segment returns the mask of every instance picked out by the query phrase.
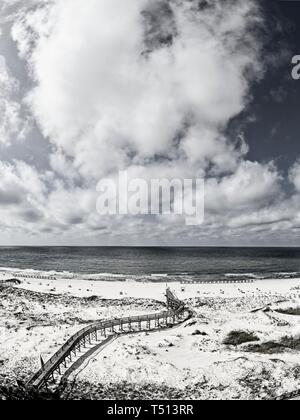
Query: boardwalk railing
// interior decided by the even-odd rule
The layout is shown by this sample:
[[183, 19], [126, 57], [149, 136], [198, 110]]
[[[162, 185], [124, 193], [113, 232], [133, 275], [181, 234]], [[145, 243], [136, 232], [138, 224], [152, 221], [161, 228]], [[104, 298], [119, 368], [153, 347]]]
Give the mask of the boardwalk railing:
[[237, 284], [235, 285], [242, 284], [251, 284], [255, 283], [255, 280], [251, 279], [246, 279], [242, 280], [209, 280], [205, 281], [187, 280], [183, 280], [179, 283], [188, 285], [189, 284], [194, 284], [198, 285], [203, 284], [207, 285], [210, 284]]
[[55, 382], [54, 374], [62, 375], [62, 370], [67, 368], [69, 363], [73, 364], [73, 359], [75, 359], [82, 350], [86, 349], [87, 345], [91, 345], [93, 340], [97, 342], [100, 337], [106, 339], [108, 335], [117, 334], [124, 334], [132, 332], [136, 332], [156, 330], [164, 328], [169, 328], [179, 324], [190, 318], [194, 314], [189, 309], [185, 308], [184, 303], [179, 300], [168, 288], [167, 290], [167, 304], [170, 310], [163, 312], [140, 316], [136, 316], [117, 319], [99, 321], [82, 329], [70, 338], [54, 355], [47, 363], [43, 364], [42, 368], [29, 380], [28, 384], [39, 389], [45, 387], [51, 380]]

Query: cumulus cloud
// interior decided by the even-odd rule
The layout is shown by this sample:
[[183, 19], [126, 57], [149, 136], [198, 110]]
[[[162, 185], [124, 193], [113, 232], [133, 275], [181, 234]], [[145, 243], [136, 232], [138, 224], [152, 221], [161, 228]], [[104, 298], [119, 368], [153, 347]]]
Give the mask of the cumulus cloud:
[[273, 164], [263, 165], [256, 162], [243, 161], [235, 172], [231, 175], [222, 177], [221, 179], [211, 179], [207, 181], [206, 190], [206, 201], [208, 208], [216, 212], [223, 212], [224, 209], [240, 213], [246, 209], [253, 210], [269, 205], [275, 199], [280, 200], [281, 185], [280, 184], [281, 178]]
[[[249, 146], [242, 132], [235, 138], [228, 137], [226, 130], [230, 121], [246, 109], [251, 99], [251, 86], [264, 76], [262, 53], [264, 41], [259, 32], [264, 23], [258, 1], [188, 0], [67, 0], [5, 0], [7, 19], [11, 26], [11, 36], [17, 46], [19, 57], [25, 64], [32, 83], [26, 95], [26, 103], [43, 136], [52, 146], [48, 157], [50, 170], [40, 172], [19, 161], [0, 165], [5, 182], [0, 185], [0, 209], [7, 215], [6, 224], [24, 220], [42, 233], [68, 232], [79, 235], [99, 235], [109, 238], [149, 238], [154, 241], [164, 238], [184, 238], [192, 243], [213, 238], [217, 241], [226, 232], [234, 238], [257, 229], [283, 229], [297, 225], [298, 216], [296, 208], [300, 191], [300, 164], [295, 164], [288, 177], [295, 188], [293, 197], [285, 198], [282, 188], [283, 180], [274, 163], [248, 161]], [[150, 218], [146, 219], [129, 217], [100, 218], [96, 212], [96, 185], [103, 176], [116, 177], [120, 169], [127, 169], [129, 178], [187, 178], [204, 177], [206, 181], [206, 221], [201, 228], [187, 229], [180, 218]], [[4, 60], [0, 61], [0, 110], [0, 133], [6, 145], [23, 132], [20, 111], [21, 102], [13, 98], [19, 84], [10, 75]]]
[[34, 223], [38, 221], [42, 218], [43, 210], [45, 206], [45, 199], [47, 191], [45, 184], [45, 175], [42, 179], [35, 170], [23, 162], [16, 161], [10, 164], [6, 163], [0, 163], [0, 212], [1, 220], [0, 224], [6, 226], [11, 226], [18, 229], [24, 227], [24, 223]]
[[250, 81], [261, 76], [259, 61], [260, 42], [253, 42], [250, 27], [259, 24], [259, 12], [255, 1], [243, 2], [238, 0], [225, 5], [220, 1], [209, 2], [208, 7], [198, 7], [199, 2], [156, 0], [131, 0], [125, 3], [119, 0], [90, 0], [82, 7], [81, 0], [50, 1], [37, 9], [20, 11], [12, 32], [19, 47], [20, 53], [30, 64], [36, 87], [27, 97], [34, 114], [45, 136], [72, 160], [75, 167], [83, 177], [97, 178], [117, 169], [128, 167], [135, 163], [146, 164], [160, 157], [165, 159], [182, 160], [205, 167], [212, 163], [218, 170], [233, 169], [245, 148], [236, 148], [221, 134], [229, 120], [243, 110], [247, 103]]

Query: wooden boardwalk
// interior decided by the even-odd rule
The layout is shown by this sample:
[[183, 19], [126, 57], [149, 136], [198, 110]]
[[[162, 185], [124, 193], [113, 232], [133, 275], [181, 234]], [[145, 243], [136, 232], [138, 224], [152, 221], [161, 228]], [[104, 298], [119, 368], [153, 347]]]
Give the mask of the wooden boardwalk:
[[42, 368], [29, 380], [28, 385], [32, 386], [38, 389], [44, 388], [60, 379], [71, 369], [74, 364], [78, 364], [78, 360], [83, 360], [84, 356], [90, 354], [93, 348], [99, 348], [109, 342], [112, 337], [124, 334], [136, 333], [146, 331], [154, 331], [173, 327], [184, 322], [193, 316], [193, 312], [186, 307], [168, 288], [166, 294], [168, 310], [163, 312], [146, 315], [99, 321], [84, 328], [71, 337], [53, 356], [47, 363], [43, 364]]

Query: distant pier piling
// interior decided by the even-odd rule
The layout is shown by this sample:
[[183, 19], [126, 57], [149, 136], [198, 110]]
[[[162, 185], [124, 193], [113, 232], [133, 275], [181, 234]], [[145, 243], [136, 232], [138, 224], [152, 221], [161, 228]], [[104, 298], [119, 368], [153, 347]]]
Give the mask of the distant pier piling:
[[192, 284], [216, 284], [251, 284], [255, 283], [255, 280], [251, 279], [245, 279], [243, 280], [210, 280], [206, 281], [184, 280], [181, 281], [181, 284], [187, 285]]

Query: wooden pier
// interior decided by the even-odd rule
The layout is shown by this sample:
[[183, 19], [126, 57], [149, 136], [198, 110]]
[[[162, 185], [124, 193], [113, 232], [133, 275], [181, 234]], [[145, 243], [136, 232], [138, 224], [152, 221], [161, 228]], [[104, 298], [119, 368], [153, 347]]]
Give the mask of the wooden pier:
[[184, 285], [193, 284], [199, 285], [202, 284], [238, 284], [251, 284], [255, 283], [255, 280], [251, 279], [243, 280], [215, 280], [203, 281], [199, 281], [185, 280], [181, 281], [181, 284], [186, 284]]
[[184, 303], [180, 301], [170, 289], [167, 289], [166, 297], [168, 310], [163, 312], [146, 315], [107, 320], [103, 320], [84, 328], [71, 337], [53, 356], [50, 360], [46, 362], [36, 374], [29, 380], [28, 385], [40, 389], [44, 388], [51, 384], [55, 384], [59, 380], [66, 374], [79, 359], [82, 359], [85, 353], [89, 353], [93, 347], [98, 348], [108, 343], [109, 339], [120, 335], [136, 333], [146, 331], [152, 331], [171, 328], [184, 322], [193, 316], [193, 312], [185, 307]]

